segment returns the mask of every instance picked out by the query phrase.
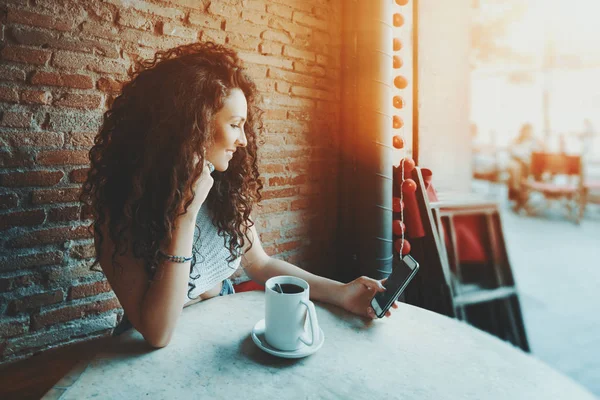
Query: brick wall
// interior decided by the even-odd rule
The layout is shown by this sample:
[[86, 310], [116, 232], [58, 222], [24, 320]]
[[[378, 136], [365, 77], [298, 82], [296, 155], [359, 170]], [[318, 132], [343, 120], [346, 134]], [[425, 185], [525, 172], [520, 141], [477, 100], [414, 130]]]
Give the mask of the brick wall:
[[227, 43], [239, 50], [264, 97], [266, 129], [265, 145], [260, 149], [261, 169], [266, 189], [257, 222], [267, 253], [330, 276], [335, 257], [332, 251], [337, 214], [337, 175], [339, 124], [341, 0], [175, 0], [167, 1], [151, 0], [7, 0], [0, 5], [0, 357], [0, 364], [14, 361], [46, 349], [110, 334], [121, 313], [119, 304], [100, 272], [89, 272], [94, 250], [87, 226], [90, 222], [87, 210], [76, 200], [86, 173], [87, 154], [109, 100], [116, 95], [130, 65], [136, 57], [151, 57], [155, 50], [199, 40]]

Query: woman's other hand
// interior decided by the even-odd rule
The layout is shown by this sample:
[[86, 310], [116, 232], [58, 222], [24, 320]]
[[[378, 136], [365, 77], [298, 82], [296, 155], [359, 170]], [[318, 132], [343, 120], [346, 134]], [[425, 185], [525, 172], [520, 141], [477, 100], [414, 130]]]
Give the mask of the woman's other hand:
[[[186, 215], [189, 214], [195, 219], [202, 205], [206, 199], [213, 185], [214, 181], [206, 160], [204, 160], [204, 166], [202, 172], [193, 185], [193, 189], [195, 194], [192, 202], [189, 206]], [[192, 197], [192, 193], [188, 193], [183, 203], [184, 204]], [[196, 155], [195, 166], [199, 161], [199, 159]]]
[[[365, 276], [361, 276], [353, 281], [342, 286], [341, 305], [346, 310], [362, 317], [373, 319], [377, 318], [373, 309], [371, 306], [371, 301], [376, 293], [385, 291], [383, 284], [386, 280], [376, 280]], [[391, 316], [391, 311], [387, 310], [385, 317]], [[398, 308], [397, 302], [393, 303], [392, 308]]]

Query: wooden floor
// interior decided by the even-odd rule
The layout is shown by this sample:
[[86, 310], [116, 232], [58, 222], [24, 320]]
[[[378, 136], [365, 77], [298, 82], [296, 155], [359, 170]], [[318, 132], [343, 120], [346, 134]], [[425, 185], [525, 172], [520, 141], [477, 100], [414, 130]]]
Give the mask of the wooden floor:
[[97, 340], [90, 341], [47, 351], [23, 360], [0, 367], [0, 399], [5, 400], [20, 399], [39, 399], [82, 359], [90, 357], [99, 350]]

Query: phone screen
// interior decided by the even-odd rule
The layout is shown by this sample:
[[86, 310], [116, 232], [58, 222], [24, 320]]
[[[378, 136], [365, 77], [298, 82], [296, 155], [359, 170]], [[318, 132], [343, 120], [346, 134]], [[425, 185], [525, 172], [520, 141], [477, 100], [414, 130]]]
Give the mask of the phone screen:
[[386, 291], [384, 292], [379, 292], [375, 295], [375, 299], [382, 308], [387, 308], [388, 304], [396, 300], [396, 297], [400, 294], [396, 291], [403, 286], [413, 273], [414, 270], [409, 267], [403, 259], [398, 262], [394, 262], [392, 272], [385, 283]]

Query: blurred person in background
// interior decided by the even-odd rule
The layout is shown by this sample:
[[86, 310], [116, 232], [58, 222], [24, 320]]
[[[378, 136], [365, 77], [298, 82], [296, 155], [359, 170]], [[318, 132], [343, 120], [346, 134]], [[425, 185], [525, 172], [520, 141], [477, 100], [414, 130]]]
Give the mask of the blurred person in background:
[[526, 123], [521, 126], [519, 134], [512, 142], [509, 149], [510, 156], [510, 160], [508, 168], [509, 173], [508, 186], [508, 194], [509, 200], [516, 200], [517, 202], [521, 199], [522, 189], [522, 182], [529, 174], [529, 170], [531, 159], [531, 153], [535, 151], [544, 151], [545, 147], [543, 142], [533, 134], [533, 128], [530, 123]]

